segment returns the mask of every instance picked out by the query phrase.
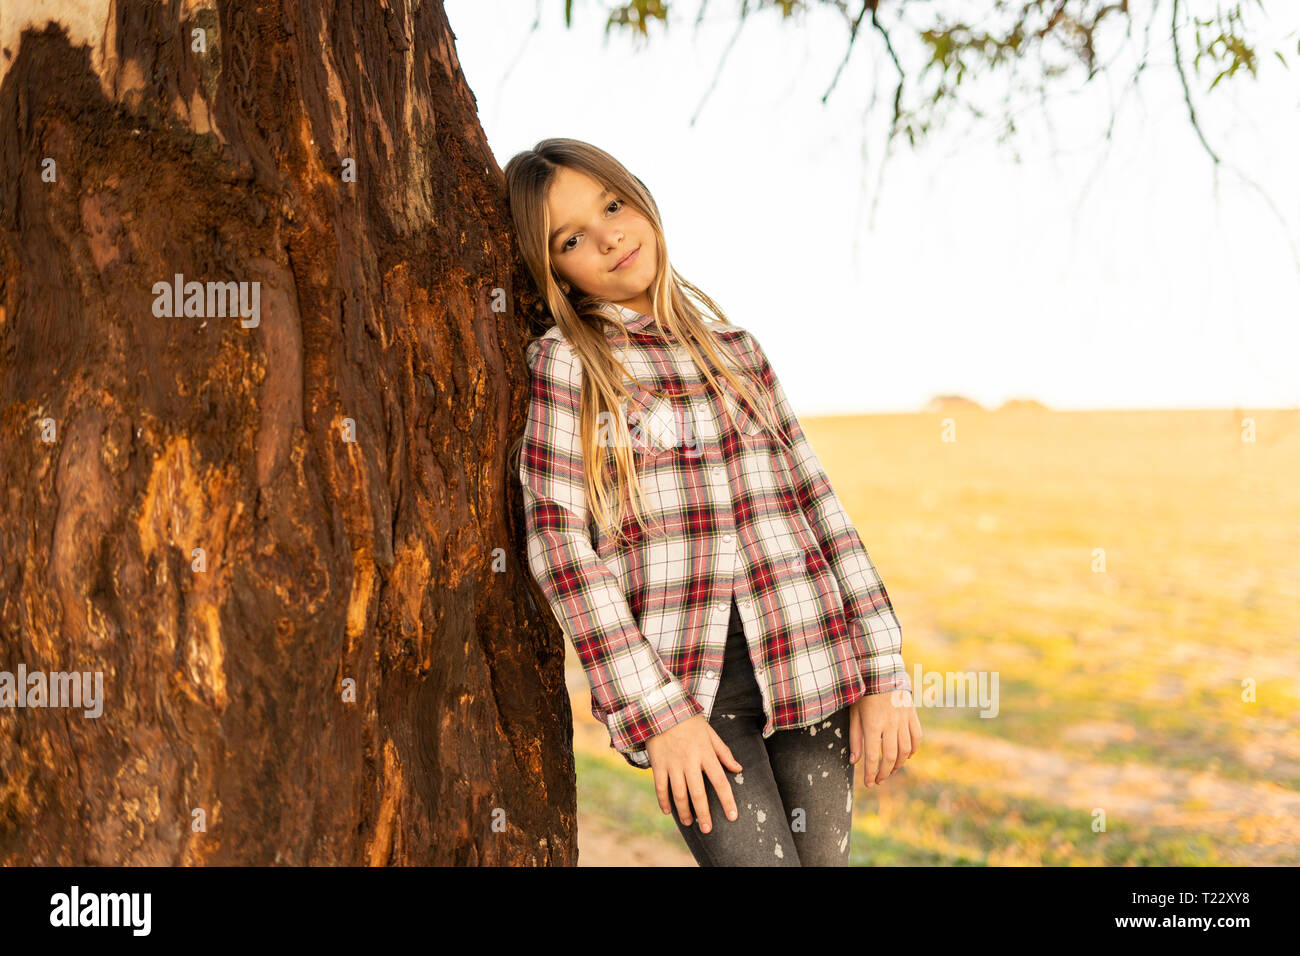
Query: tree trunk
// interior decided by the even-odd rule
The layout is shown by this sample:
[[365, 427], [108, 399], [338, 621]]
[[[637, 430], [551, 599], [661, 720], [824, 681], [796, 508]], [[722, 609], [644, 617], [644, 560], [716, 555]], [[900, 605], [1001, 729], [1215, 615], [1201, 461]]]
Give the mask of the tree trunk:
[[[506, 451], [523, 426], [528, 380], [513, 290], [526, 281], [509, 233], [503, 176], [486, 143], [441, 4], [432, 0], [84, 2], [48, 26], [33, 0], [4, 0], [0, 21], [0, 562], [0, 671], [26, 670], [27, 703], [0, 707], [0, 864], [571, 864], [576, 862], [574, 777], [561, 634], [534, 594], [523, 559], [518, 479]], [[34, 703], [33, 672], [102, 672], [102, 714]]]

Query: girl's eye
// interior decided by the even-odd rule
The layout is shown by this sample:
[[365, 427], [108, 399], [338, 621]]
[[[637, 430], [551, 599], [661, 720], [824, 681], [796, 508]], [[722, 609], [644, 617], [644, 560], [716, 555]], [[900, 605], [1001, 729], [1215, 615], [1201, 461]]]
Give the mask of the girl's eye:
[[[608, 213], [611, 206], [616, 207], [615, 211], [620, 210], [626, 202], [620, 199], [612, 200], [605, 208]], [[570, 243], [576, 240], [578, 233], [568, 239], [561, 247], [560, 252], [562, 254], [571, 248]]]

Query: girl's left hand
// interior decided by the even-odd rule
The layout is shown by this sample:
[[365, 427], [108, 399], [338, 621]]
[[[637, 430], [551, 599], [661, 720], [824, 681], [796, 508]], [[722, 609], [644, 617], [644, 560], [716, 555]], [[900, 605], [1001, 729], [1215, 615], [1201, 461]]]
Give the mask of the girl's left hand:
[[863, 782], [869, 788], [882, 782], [899, 769], [916, 751], [923, 734], [913, 704], [911, 692], [903, 688], [864, 696], [850, 706], [850, 762], [856, 764], [863, 755], [864, 741], [866, 750], [863, 764]]

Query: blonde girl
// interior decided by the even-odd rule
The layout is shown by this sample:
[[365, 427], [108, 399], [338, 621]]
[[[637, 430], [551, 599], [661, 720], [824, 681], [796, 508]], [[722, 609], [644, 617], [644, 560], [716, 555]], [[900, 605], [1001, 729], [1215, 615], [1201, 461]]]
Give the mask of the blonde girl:
[[532, 396], [519, 454], [529, 568], [582, 663], [591, 688], [593, 715], [608, 727], [612, 747], [632, 766], [651, 769], [657, 797], [701, 865], [845, 865], [849, 859], [854, 765], [861, 761], [867, 787], [882, 783], [912, 755], [922, 736], [901, 654], [901, 632], [884, 586], [819, 463], [758, 340], [671, 266], [657, 206], [642, 181], [597, 147], [571, 139], [547, 139], [511, 158], [505, 169], [511, 212], [525, 263], [555, 323], [527, 347]]

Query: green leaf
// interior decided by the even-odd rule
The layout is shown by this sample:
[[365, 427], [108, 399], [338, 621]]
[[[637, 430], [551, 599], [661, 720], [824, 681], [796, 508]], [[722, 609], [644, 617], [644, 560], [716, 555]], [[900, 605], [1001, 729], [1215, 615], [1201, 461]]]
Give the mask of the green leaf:
[[1289, 67], [1281, 51], [1274, 51], [1278, 59], [1282, 62], [1283, 66], [1289, 70]]

